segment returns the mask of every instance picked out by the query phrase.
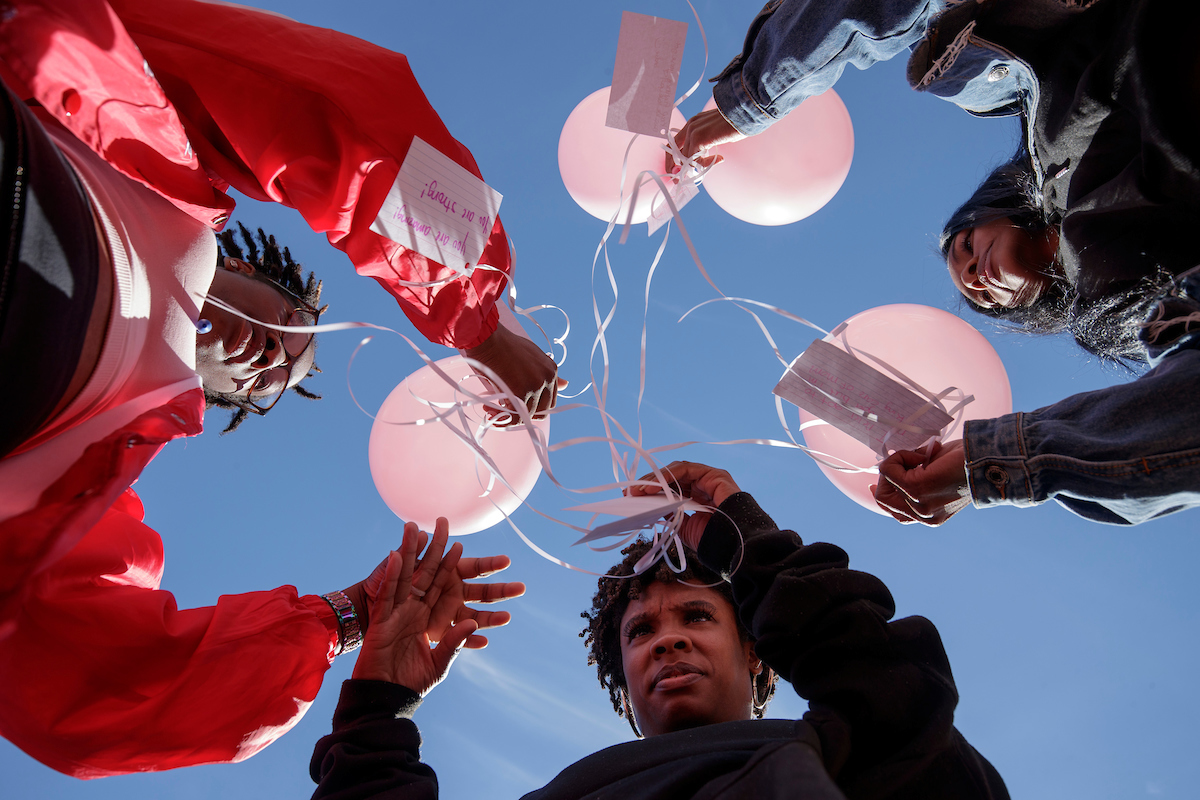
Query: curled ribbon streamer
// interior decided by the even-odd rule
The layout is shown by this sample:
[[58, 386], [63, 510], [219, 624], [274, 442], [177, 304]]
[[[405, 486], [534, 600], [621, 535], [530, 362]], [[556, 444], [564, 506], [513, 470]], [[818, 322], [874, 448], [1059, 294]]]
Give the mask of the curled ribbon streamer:
[[[493, 393], [472, 392], [446, 373], [408, 337], [388, 327], [365, 322], [328, 323], [311, 326], [283, 326], [256, 320], [217, 298], [210, 297], [210, 302], [239, 317], [267, 328], [287, 332], [326, 332], [364, 328], [392, 333], [398, 336], [443, 380], [455, 387], [456, 396], [463, 398], [453, 402], [428, 400], [412, 395], [431, 410], [431, 416], [413, 421], [380, 420], [383, 424], [406, 425], [445, 424], [462, 445], [470, 449], [476, 458], [476, 478], [485, 497], [495, 505], [491, 495], [498, 483], [515, 492], [484, 447], [482, 439], [489, 424], [473, 424], [465, 414], [467, 405], [494, 406], [505, 400], [510, 402], [531, 442], [545, 474], [555, 485], [569, 492], [587, 494], [617, 490], [644, 483], [629, 478], [636, 466], [636, 456], [632, 467], [618, 456], [616, 446], [640, 447], [618, 422], [601, 409], [584, 404], [558, 406], [546, 413], [560, 413], [581, 408], [594, 408], [619, 431], [620, 437], [588, 437], [552, 447], [532, 423], [532, 416], [526, 406], [509, 389], [503, 380], [488, 367], [470, 358], [466, 359], [473, 369], [489, 380], [498, 390]], [[584, 441], [604, 441], [613, 448], [614, 462], [625, 466], [625, 474], [615, 471], [616, 482], [582, 489], [565, 486], [554, 474], [549, 461], [549, 452]], [[528, 538], [515, 524], [509, 514], [500, 509], [506, 521], [533, 551], [559, 565], [588, 574], [599, 574], [574, 566], [551, 555]], [[662, 552], [677, 536], [675, 532], [682, 523], [681, 519], [659, 522], [655, 537], [654, 552]], [[353, 402], [367, 416], [376, 419], [357, 399], [350, 380], [350, 370], [359, 352], [374, 337], [366, 337], [354, 348], [347, 369], [347, 382]], [[580, 533], [588, 533], [589, 529], [558, 519], [524, 503], [539, 516]], [[673, 496], [669, 483], [656, 466], [655, 473], [668, 497]], [[610, 272], [615, 290], [615, 278]]]
[[691, 0], [686, 0], [689, 6], [697, 23], [702, 40], [704, 52], [704, 57], [703, 64], [700, 74], [694, 84], [674, 102], [673, 107], [677, 108], [682, 103], [696, 91], [703, 83], [709, 57], [709, 52], [706, 34], [704, 27], [696, 10]]

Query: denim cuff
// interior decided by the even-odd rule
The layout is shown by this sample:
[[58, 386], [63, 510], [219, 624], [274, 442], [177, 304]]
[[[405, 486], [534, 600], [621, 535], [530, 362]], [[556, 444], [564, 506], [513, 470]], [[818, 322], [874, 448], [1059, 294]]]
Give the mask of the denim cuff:
[[992, 419], [969, 420], [965, 425], [963, 438], [967, 477], [972, 500], [975, 506], [981, 508], [992, 505], [1032, 506], [1040, 502], [1034, 495], [1024, 440], [1021, 429], [1023, 414], [1019, 412]]
[[726, 74], [714, 84], [713, 91], [714, 100], [719, 111], [734, 128], [745, 136], [753, 136], [765, 130], [778, 120], [759, 105], [749, 93], [745, 85], [743, 73], [740, 68]]

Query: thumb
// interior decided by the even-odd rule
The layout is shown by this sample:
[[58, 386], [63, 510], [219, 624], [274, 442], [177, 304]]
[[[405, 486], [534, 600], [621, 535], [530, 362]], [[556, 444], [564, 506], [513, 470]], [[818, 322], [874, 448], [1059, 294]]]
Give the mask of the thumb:
[[467, 619], [455, 624], [433, 651], [432, 656], [434, 666], [440, 680], [444, 678], [453, 662], [470, 636], [478, 629], [478, 625], [474, 619]]

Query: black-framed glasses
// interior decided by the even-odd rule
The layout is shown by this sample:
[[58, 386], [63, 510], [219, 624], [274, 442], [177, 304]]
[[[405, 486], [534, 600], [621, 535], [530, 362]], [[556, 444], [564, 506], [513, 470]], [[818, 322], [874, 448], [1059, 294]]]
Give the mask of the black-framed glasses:
[[[279, 342], [289, 359], [285, 364], [263, 371], [251, 381], [249, 395], [244, 398], [233, 396], [232, 400], [241, 409], [259, 415], [264, 415], [277, 403], [289, 386], [296, 359], [308, 348], [314, 336], [313, 332], [295, 331], [279, 332]], [[321, 312], [309, 304], [282, 285], [272, 281], [270, 282], [297, 304], [285, 323], [286, 327], [310, 327], [316, 325]]]

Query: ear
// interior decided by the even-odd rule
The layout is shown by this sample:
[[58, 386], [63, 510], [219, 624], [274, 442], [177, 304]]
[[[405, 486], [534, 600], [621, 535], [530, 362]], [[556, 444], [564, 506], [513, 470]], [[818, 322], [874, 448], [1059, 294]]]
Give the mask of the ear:
[[762, 673], [765, 667], [762, 662], [755, 653], [753, 642], [746, 642], [747, 663], [750, 673], [756, 676]]
[[240, 259], [227, 256], [223, 260], [223, 267], [227, 270], [244, 274], [251, 275], [255, 274], [255, 269], [252, 265]]

